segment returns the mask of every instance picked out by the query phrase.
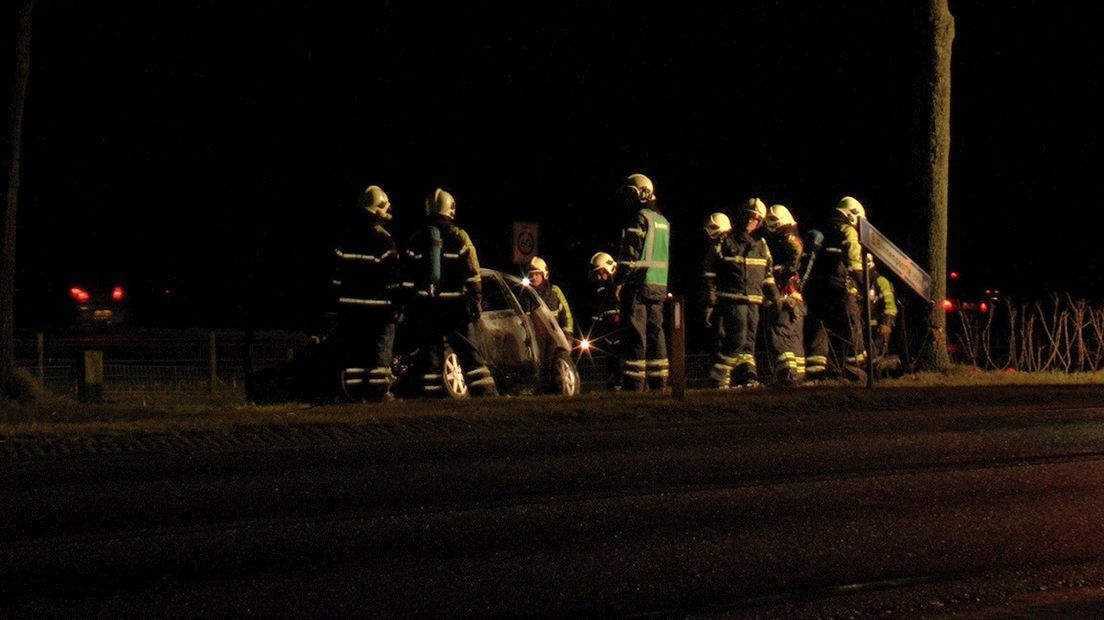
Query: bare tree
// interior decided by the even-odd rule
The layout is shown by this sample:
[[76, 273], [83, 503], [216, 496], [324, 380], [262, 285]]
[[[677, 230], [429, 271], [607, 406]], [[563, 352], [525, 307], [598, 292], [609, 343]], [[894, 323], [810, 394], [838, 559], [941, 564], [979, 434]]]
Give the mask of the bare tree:
[[30, 70], [31, 18], [35, 0], [23, 0], [13, 7], [16, 25], [13, 76], [8, 111], [8, 119], [4, 153], [8, 169], [5, 206], [3, 222], [3, 247], [0, 253], [0, 388], [5, 396], [26, 396], [32, 392], [16, 372], [14, 356], [14, 291], [16, 247], [16, 221], [20, 182], [20, 171], [23, 119], [27, 85]]
[[[931, 38], [931, 54], [926, 64], [931, 95], [927, 117], [927, 161], [928, 167], [927, 190], [928, 208], [923, 210], [927, 218], [928, 235], [924, 262], [933, 279], [932, 298], [938, 302], [946, 295], [946, 264], [948, 229], [948, 181], [949, 177], [951, 68], [952, 47], [955, 31], [954, 19], [948, 7], [948, 0], [929, 0], [927, 15], [928, 32]], [[946, 317], [941, 303], [934, 303], [928, 317], [930, 346], [924, 346], [925, 355], [922, 364], [931, 370], [946, 370], [951, 366], [947, 348]]]

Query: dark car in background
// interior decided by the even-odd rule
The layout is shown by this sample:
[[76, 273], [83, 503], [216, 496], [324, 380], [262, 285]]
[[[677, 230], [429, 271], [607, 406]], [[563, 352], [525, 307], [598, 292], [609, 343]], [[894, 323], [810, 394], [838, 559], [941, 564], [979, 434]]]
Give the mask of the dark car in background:
[[[562, 331], [553, 314], [532, 288], [515, 275], [481, 268], [483, 296], [481, 316], [476, 325], [475, 336], [502, 394], [552, 393], [568, 396], [578, 395], [581, 388], [580, 376], [572, 356], [573, 340]], [[332, 402], [338, 400], [357, 400], [360, 395], [346, 393], [342, 377], [341, 344], [336, 333], [317, 335], [314, 343], [293, 352], [292, 359], [249, 372], [246, 381], [247, 398], [254, 403], [297, 401], [312, 402]], [[418, 326], [400, 322], [395, 348], [393, 371], [397, 379], [391, 390], [399, 396], [416, 396], [420, 394], [419, 380], [413, 369], [422, 353], [417, 347], [420, 339], [414, 331]], [[469, 394], [458, 355], [446, 347], [440, 372], [445, 395], [454, 398], [465, 398]]]
[[81, 333], [107, 331], [127, 325], [130, 321], [132, 302], [132, 290], [122, 277], [109, 275], [86, 274], [73, 277], [57, 276], [27, 278], [17, 286], [15, 301], [15, 318], [17, 327], [55, 333]]
[[110, 279], [106, 280], [94, 280], [86, 278], [75, 282], [65, 291], [71, 305], [68, 312], [69, 317], [66, 322], [79, 332], [97, 331], [116, 328], [126, 324], [128, 317], [128, 288], [119, 281]]

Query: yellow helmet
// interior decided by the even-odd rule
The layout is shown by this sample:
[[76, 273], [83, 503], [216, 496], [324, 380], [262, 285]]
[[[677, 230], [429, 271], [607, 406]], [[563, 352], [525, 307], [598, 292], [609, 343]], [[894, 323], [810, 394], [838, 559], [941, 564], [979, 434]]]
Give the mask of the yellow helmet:
[[783, 227], [796, 225], [796, 221], [788, 209], [785, 205], [777, 204], [769, 207], [767, 216], [764, 223], [765, 227], [769, 232], [773, 232]]
[[383, 221], [387, 221], [392, 219], [391, 210], [391, 204], [387, 195], [381, 188], [375, 185], [370, 185], [360, 195], [358, 203], [361, 208]]
[[865, 209], [859, 201], [849, 196], [844, 196], [837, 205], [836, 208], [848, 221], [852, 225], [857, 225], [860, 218], [865, 218]]
[[528, 273], [531, 274], [537, 272], [541, 273], [546, 280], [550, 274], [545, 260], [539, 257], [534, 256], [529, 262], [528, 267]]
[[617, 264], [613, 256], [605, 252], [597, 252], [590, 258], [591, 272], [597, 272], [602, 271], [608, 273], [611, 277], [615, 273]]
[[434, 214], [444, 216], [451, 220], [455, 218], [456, 205], [455, 200], [451, 194], [443, 189], [437, 188], [426, 200], [426, 215]]
[[708, 236], [712, 239], [716, 239], [731, 232], [732, 226], [730, 219], [726, 214], [720, 212], [716, 212], [711, 214], [704, 228]]
[[625, 183], [622, 187], [623, 191], [630, 196], [630, 200], [643, 204], [648, 204], [655, 201], [654, 183], [646, 176], [640, 173], [636, 173], [628, 176]]
[[761, 220], [766, 217], [767, 210], [765, 205], [762, 200], [757, 197], [754, 197], [747, 200], [744, 209], [747, 213], [757, 215]]

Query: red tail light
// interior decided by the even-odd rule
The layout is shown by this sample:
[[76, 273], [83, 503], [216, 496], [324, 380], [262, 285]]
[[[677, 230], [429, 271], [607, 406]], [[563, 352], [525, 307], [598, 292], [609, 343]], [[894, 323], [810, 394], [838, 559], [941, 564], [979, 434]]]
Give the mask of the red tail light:
[[989, 309], [989, 305], [985, 302], [984, 301], [979, 304], [979, 311], [982, 313], [987, 313]]
[[115, 301], [120, 301], [124, 298], [125, 294], [124, 289], [120, 286], [115, 286], [112, 291], [112, 299]]
[[78, 287], [72, 287], [69, 292], [70, 296], [79, 303], [84, 303], [90, 300], [90, 296], [88, 292]]
[[943, 309], [947, 312], [953, 312], [955, 308], [955, 304], [949, 299], [944, 299], [942, 303]]

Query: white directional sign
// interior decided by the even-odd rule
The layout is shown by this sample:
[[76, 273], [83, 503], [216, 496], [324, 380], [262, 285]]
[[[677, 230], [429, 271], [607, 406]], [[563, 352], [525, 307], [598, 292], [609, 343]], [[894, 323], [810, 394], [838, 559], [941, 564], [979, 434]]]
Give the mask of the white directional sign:
[[868, 222], [865, 218], [860, 218], [859, 232], [861, 244], [922, 297], [932, 303], [932, 277], [917, 265], [902, 251]]

